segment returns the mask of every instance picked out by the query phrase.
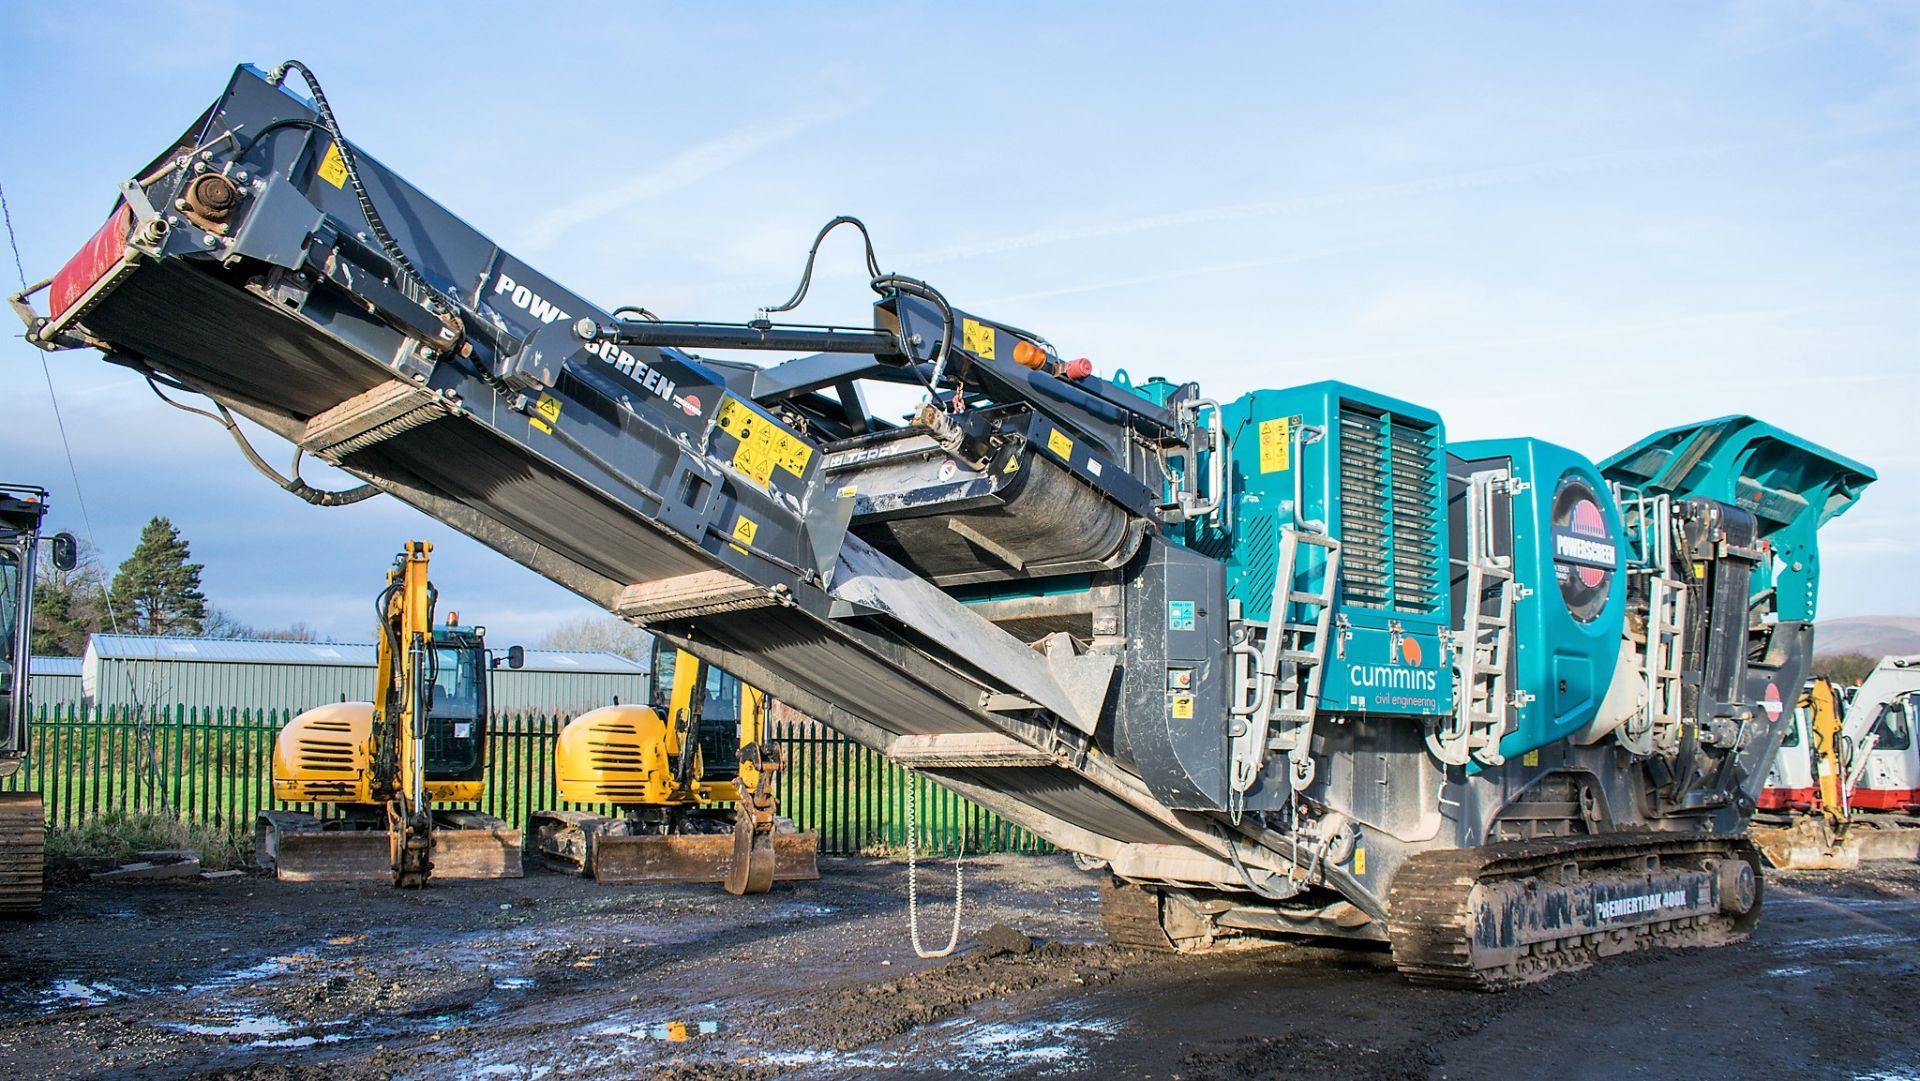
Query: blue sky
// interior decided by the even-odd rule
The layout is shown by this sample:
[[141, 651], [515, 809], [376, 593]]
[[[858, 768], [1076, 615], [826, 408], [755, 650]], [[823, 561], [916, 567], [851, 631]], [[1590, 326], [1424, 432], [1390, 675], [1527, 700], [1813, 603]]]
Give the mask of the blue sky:
[[[349, 137], [530, 262], [602, 304], [640, 303], [671, 317], [741, 319], [787, 295], [815, 228], [837, 212], [865, 218], [886, 268], [931, 279], [959, 305], [1038, 331], [1101, 369], [1199, 379], [1214, 398], [1333, 377], [1436, 407], [1456, 439], [1533, 433], [1600, 458], [1658, 427], [1749, 411], [1877, 467], [1883, 480], [1827, 534], [1822, 615], [1920, 614], [1920, 577], [1911, 570], [1920, 517], [1912, 416], [1920, 404], [1920, 8], [1912, 4], [1202, 5], [236, 5], [164, 3], [6, 6], [0, 59], [0, 170], [29, 278], [51, 274], [104, 218], [116, 184], [166, 146], [220, 91], [234, 63], [304, 59], [319, 75]], [[205, 564], [209, 598], [249, 624], [307, 623], [358, 640], [381, 570], [404, 539], [435, 540], [441, 595], [508, 642], [594, 611], [555, 586], [387, 498], [346, 509], [309, 508], [257, 478], [217, 427], [169, 409], [90, 352], [48, 357], [98, 546], [117, 563], [151, 514], [172, 516]], [[40, 354], [15, 338], [0, 341], [0, 377], [13, 407], [0, 437], [0, 472], [53, 488], [62, 525], [85, 532], [47, 401]], [[864, 322], [869, 299], [853, 242], [835, 240], [802, 318]]]

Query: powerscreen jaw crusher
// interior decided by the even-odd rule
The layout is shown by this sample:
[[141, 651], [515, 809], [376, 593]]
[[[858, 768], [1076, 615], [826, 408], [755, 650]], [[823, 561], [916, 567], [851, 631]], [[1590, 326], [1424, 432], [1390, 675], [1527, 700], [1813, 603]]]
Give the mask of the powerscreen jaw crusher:
[[[657, 321], [641, 309], [598, 307], [517, 259], [345, 140], [311, 73], [292, 63], [270, 73], [243, 66], [206, 114], [121, 192], [108, 223], [50, 283], [45, 316], [17, 298], [32, 340], [48, 348], [91, 347], [169, 387], [196, 391], [1063, 848], [1108, 862], [1104, 915], [1115, 940], [1187, 950], [1240, 934], [1302, 933], [1390, 943], [1399, 968], [1418, 981], [1497, 988], [1637, 948], [1724, 943], [1744, 936], [1758, 915], [1761, 880], [1745, 825], [1811, 655], [1815, 527], [1852, 503], [1871, 471], [1745, 416], [1669, 430], [1600, 465], [1538, 438], [1448, 443], [1440, 416], [1415, 404], [1337, 381], [1210, 401], [1195, 384], [1098, 378], [1034, 333], [958, 309], [928, 283], [868, 265], [878, 297], [872, 329]], [[873, 415], [862, 386], [920, 387], [927, 403], [904, 425]], [[767, 367], [700, 358], [694, 350], [746, 348], [805, 355]]]

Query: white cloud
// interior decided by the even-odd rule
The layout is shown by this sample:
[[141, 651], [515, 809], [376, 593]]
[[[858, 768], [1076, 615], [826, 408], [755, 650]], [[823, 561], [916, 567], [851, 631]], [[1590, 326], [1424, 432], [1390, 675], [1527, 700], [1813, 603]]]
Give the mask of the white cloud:
[[550, 245], [565, 232], [705, 180], [845, 113], [845, 109], [810, 110], [782, 120], [754, 123], [679, 152], [658, 167], [621, 183], [605, 184], [603, 178], [583, 187], [581, 194], [538, 215], [527, 228], [526, 243], [535, 248]]

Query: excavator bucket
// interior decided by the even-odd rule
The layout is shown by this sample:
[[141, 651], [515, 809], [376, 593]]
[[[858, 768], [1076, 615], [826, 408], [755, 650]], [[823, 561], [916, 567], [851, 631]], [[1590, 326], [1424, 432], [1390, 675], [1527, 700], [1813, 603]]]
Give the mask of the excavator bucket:
[[[727, 883], [735, 861], [736, 833], [631, 834], [626, 820], [572, 811], [538, 811], [530, 817], [533, 850], [547, 866], [568, 873], [587, 875], [602, 883]], [[755, 854], [748, 878], [760, 882], [760, 888], [734, 892], [766, 892], [773, 881], [807, 881], [819, 879], [817, 834], [774, 830], [770, 844]]]
[[1772, 867], [1790, 870], [1853, 870], [1864, 861], [1913, 861], [1920, 858], [1920, 828], [1896, 824], [1886, 825], [1858, 820], [1836, 833], [1822, 816], [1807, 815], [1797, 818], [1791, 826], [1754, 826], [1751, 831], [1752, 838]]
[[775, 854], [771, 832], [755, 828], [752, 819], [743, 814], [737, 821], [733, 839], [730, 863], [723, 884], [727, 892], [734, 895], [759, 894], [767, 892], [770, 888], [776, 868]]
[[[597, 836], [590, 845], [589, 872], [601, 883], [727, 883], [735, 862], [735, 837], [731, 834]], [[766, 892], [773, 881], [806, 881], [819, 879], [816, 833], [775, 833], [767, 850], [758, 854], [750, 871], [759, 871], [759, 889], [733, 892]]]
[[[256, 861], [281, 879], [291, 881], [391, 881], [392, 867], [389, 837], [385, 830], [326, 829], [312, 816], [287, 812], [262, 812], [256, 833]], [[433, 829], [431, 879], [490, 879], [522, 877], [521, 832], [500, 824]]]

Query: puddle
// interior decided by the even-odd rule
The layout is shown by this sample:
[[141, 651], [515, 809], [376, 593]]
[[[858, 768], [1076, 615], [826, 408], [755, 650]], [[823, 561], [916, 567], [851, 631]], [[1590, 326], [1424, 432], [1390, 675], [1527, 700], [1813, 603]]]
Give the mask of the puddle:
[[250, 1015], [242, 1014], [226, 1020], [213, 1020], [189, 1022], [156, 1022], [157, 1026], [172, 1031], [197, 1035], [216, 1036], [273, 1036], [291, 1031], [298, 1026], [270, 1015]]
[[109, 983], [98, 981], [91, 983], [73, 979], [56, 980], [40, 997], [38, 1004], [45, 1007], [96, 1007], [118, 998], [133, 997], [133, 993], [122, 990]]
[[1793, 965], [1791, 966], [1784, 966], [1768, 969], [1766, 975], [1774, 977], [1792, 977], [1808, 975], [1816, 971], [1812, 966]]
[[1901, 1066], [1878, 1070], [1864, 1074], [1856, 1075], [1854, 1081], [1920, 1081], [1920, 1066]]
[[510, 1078], [516, 1081], [535, 1081], [551, 1072], [552, 1066], [524, 1066], [506, 1063], [495, 1063], [471, 1069], [469, 1076]]
[[1118, 1021], [1102, 1019], [1069, 1019], [1058, 1021], [1011, 1021], [953, 1024], [950, 1035], [963, 1044], [958, 1050], [935, 1061], [964, 1067], [970, 1073], [998, 1076], [1020, 1075], [1037, 1068], [1062, 1066], [1084, 1060], [1092, 1044], [1108, 1041], [1119, 1029]]
[[1864, 932], [1854, 934], [1797, 939], [1784, 943], [1782, 952], [1792, 955], [1802, 955], [1816, 951], [1823, 953], [1838, 950], [1869, 949], [1878, 950], [1911, 942], [1910, 935], [1888, 932]]
[[307, 1035], [282, 1039], [270, 1039], [256, 1040], [247, 1045], [250, 1049], [294, 1049], [307, 1048], [319, 1045], [341, 1043], [353, 1038], [346, 1034], [334, 1033], [321, 1036]]
[[1072, 1018], [1050, 1021], [985, 1021], [961, 1016], [902, 1037], [902, 1044], [884, 1049], [871, 1049], [855, 1058], [836, 1051], [800, 1049], [777, 1052], [766, 1057], [767, 1064], [804, 1072], [821, 1067], [836, 1075], [848, 1070], [883, 1071], [906, 1068], [983, 1078], [1027, 1077], [1046, 1071], [1084, 1065], [1093, 1046], [1111, 1039], [1120, 1030], [1117, 1019]]
[[521, 990], [535, 987], [535, 979], [528, 977], [501, 977], [493, 980], [492, 985], [495, 989], [504, 990]]

